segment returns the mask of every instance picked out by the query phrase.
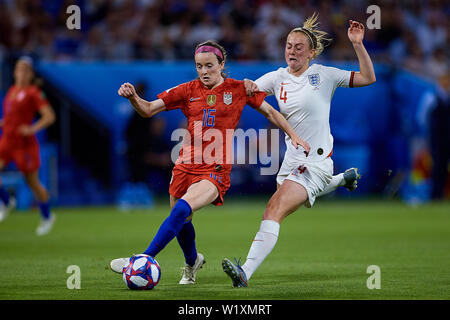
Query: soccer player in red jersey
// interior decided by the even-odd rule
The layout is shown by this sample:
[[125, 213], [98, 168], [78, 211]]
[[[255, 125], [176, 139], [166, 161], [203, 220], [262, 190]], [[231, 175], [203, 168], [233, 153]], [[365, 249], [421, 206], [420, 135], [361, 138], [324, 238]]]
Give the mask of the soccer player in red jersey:
[[[39, 131], [45, 129], [55, 121], [55, 115], [48, 101], [40, 89], [33, 84], [34, 73], [32, 60], [28, 57], [22, 57], [16, 63], [14, 71], [14, 85], [8, 90], [3, 103], [3, 117], [1, 121], [2, 134], [0, 140], [0, 171], [13, 160], [24, 176], [27, 183], [38, 200], [42, 220], [36, 231], [39, 236], [49, 233], [54, 223], [54, 216], [50, 213], [49, 196], [48, 190], [39, 182], [38, 173], [40, 165], [39, 145], [35, 134]], [[15, 201], [0, 183], [0, 221], [6, 218], [7, 213], [15, 206]], [[40, 114], [40, 118], [33, 123], [36, 113]]]
[[[198, 76], [196, 80], [181, 84], [158, 95], [159, 99], [149, 102], [138, 97], [133, 86], [125, 82], [118, 91], [120, 95], [128, 99], [136, 111], [143, 117], [151, 117], [165, 110], [181, 109], [188, 120], [188, 133], [184, 140], [184, 144], [174, 168], [169, 189], [172, 212], [162, 224], [153, 240], [144, 253], [154, 257], [176, 236], [184, 255], [186, 262], [180, 284], [193, 284], [198, 270], [205, 262], [203, 255], [195, 250], [195, 231], [191, 221], [194, 212], [211, 203], [217, 206], [223, 205], [224, 196], [230, 185], [231, 159], [230, 161], [231, 145], [229, 138], [239, 121], [243, 108], [247, 104], [259, 111], [271, 122], [287, 133], [292, 139], [292, 144], [296, 147], [302, 146], [309, 153], [309, 145], [295, 134], [285, 118], [264, 100], [266, 93], [258, 93], [251, 97], [247, 96], [243, 82], [228, 78], [224, 72], [226, 52], [220, 45], [213, 41], [207, 41], [197, 46], [195, 52], [195, 63]], [[119, 258], [111, 261], [111, 269], [120, 274], [130, 258]], [[220, 148], [212, 148], [219, 144]]]

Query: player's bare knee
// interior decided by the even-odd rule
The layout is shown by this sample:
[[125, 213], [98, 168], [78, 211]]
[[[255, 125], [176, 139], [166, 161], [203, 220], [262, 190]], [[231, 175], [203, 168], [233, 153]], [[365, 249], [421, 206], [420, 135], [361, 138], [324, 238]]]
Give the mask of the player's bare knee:
[[196, 208], [195, 199], [190, 197], [189, 195], [185, 194], [181, 199], [185, 201], [190, 206], [192, 211], [194, 211]]
[[48, 191], [44, 188], [42, 188], [38, 191], [34, 191], [37, 198], [40, 202], [47, 202], [50, 198]]
[[48, 192], [46, 188], [38, 181], [37, 182], [32, 180], [30, 181], [27, 180], [27, 183], [33, 193], [40, 202], [46, 202], [48, 201], [50, 197]]
[[263, 218], [265, 220], [271, 220], [279, 222], [283, 219], [283, 209], [280, 202], [275, 199], [271, 199], [267, 205], [266, 209], [264, 213]]
[[26, 178], [26, 181], [31, 190], [37, 193], [41, 193], [45, 192], [45, 188], [41, 185], [39, 181], [34, 179], [28, 178]]

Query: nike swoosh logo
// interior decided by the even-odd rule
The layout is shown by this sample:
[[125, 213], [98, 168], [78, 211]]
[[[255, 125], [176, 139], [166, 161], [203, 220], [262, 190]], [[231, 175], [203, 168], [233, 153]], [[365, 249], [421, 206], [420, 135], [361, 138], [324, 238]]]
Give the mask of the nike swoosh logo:
[[281, 85], [286, 85], [290, 83], [283, 83], [282, 81]]
[[190, 102], [192, 102], [200, 99], [200, 97], [195, 98], [191, 97], [190, 100]]

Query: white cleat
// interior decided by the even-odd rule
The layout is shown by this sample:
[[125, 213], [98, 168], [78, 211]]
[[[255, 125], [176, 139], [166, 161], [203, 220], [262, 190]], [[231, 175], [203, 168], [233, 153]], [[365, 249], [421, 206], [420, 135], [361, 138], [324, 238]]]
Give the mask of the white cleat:
[[11, 211], [15, 209], [16, 205], [16, 201], [14, 197], [11, 196], [9, 201], [8, 205], [5, 205], [1, 204], [0, 207], [0, 222], [1, 222], [6, 219]]
[[110, 263], [110, 269], [114, 272], [122, 274], [123, 270], [129, 263], [130, 258], [116, 258], [118, 259], [113, 259]]
[[187, 284], [195, 284], [196, 276], [196, 274], [198, 271], [206, 262], [203, 255], [201, 253], [197, 253], [197, 257], [195, 263], [192, 267], [187, 264], [183, 267], [183, 274], [182, 278], [179, 283], [184, 285]]
[[39, 236], [45, 235], [49, 233], [51, 230], [53, 226], [55, 221], [55, 217], [53, 213], [49, 219], [42, 219], [40, 224], [36, 230], [36, 234]]

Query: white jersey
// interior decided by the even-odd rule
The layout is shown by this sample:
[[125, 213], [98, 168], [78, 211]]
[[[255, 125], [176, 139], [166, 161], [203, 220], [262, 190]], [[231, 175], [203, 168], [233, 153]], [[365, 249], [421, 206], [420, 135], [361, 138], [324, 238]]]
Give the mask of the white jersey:
[[303, 74], [298, 77], [290, 74], [287, 68], [280, 68], [277, 70], [266, 74], [255, 81], [260, 91], [264, 91], [269, 95], [275, 95], [279, 106], [280, 111], [285, 118], [301, 139], [305, 141], [310, 145], [311, 149], [307, 158], [302, 147], [295, 149], [288, 135], [285, 136], [287, 148], [286, 155], [294, 160], [305, 161], [319, 161], [324, 159], [332, 153], [333, 145], [333, 138], [330, 131], [329, 117], [331, 101], [336, 87], [348, 87], [352, 85], [353, 72], [325, 66], [317, 64], [312, 64]]

